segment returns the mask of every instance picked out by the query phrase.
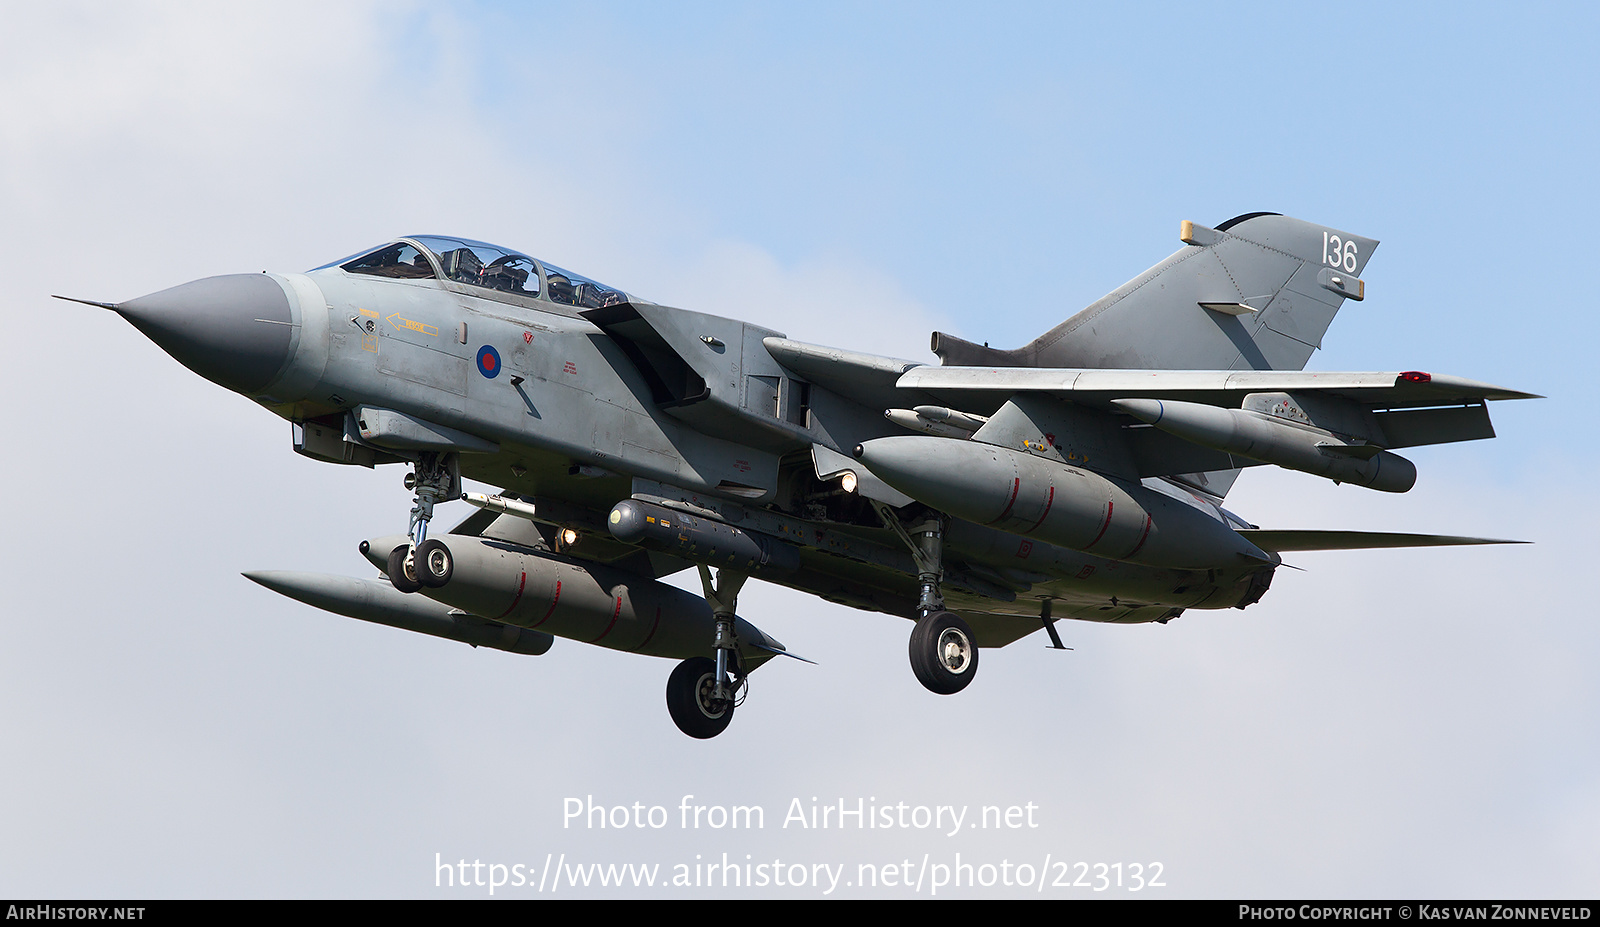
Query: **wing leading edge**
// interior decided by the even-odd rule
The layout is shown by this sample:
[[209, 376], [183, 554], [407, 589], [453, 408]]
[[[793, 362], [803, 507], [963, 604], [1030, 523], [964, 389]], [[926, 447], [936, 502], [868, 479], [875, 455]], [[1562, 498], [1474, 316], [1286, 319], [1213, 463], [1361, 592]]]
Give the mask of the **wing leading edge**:
[[1238, 405], [1238, 400], [1248, 393], [1274, 391], [1316, 391], [1341, 396], [1376, 408], [1411, 408], [1471, 401], [1544, 398], [1536, 395], [1457, 377], [1416, 372], [1345, 372], [1049, 368], [943, 367], [923, 366], [910, 369], [898, 377], [897, 387], [943, 393], [1047, 392], [1078, 402], [1105, 403], [1118, 398], [1177, 398], [1220, 405]]

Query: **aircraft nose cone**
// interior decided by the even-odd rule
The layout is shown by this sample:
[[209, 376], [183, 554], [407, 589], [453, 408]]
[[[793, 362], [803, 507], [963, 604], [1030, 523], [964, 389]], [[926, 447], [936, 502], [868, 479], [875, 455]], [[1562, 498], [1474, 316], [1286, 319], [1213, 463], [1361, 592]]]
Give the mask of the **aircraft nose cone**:
[[246, 394], [260, 392], [276, 378], [289, 358], [293, 323], [291, 305], [283, 288], [272, 278], [263, 274], [240, 274], [205, 278], [119, 304], [115, 309], [151, 340], [191, 370], [227, 388]]

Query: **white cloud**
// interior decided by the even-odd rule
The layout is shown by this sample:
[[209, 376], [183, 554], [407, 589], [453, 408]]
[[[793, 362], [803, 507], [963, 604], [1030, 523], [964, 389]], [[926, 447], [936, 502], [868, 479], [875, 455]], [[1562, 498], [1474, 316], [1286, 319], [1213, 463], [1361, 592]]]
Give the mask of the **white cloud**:
[[928, 333], [938, 324], [930, 312], [911, 298], [886, 274], [839, 255], [822, 255], [787, 266], [768, 252], [744, 241], [712, 240], [682, 264], [658, 269], [663, 295], [645, 294], [660, 301], [728, 317], [738, 318], [781, 331], [791, 338], [845, 348], [933, 362], [927, 347]]

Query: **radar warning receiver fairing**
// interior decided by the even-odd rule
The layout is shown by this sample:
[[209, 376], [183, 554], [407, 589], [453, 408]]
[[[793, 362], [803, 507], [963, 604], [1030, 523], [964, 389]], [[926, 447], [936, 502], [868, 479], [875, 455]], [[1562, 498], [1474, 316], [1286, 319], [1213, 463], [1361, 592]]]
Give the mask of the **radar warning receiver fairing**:
[[[292, 422], [294, 451], [319, 461], [354, 466], [404, 465], [414, 498], [408, 530], [360, 542], [380, 580], [290, 572], [245, 573], [263, 587], [342, 615], [514, 653], [544, 654], [558, 637], [680, 661], [666, 684], [670, 716], [691, 737], [714, 737], [728, 725], [752, 671], [788, 649], [735, 614], [741, 586], [752, 576], [855, 607], [911, 618], [910, 661], [916, 677], [934, 693], [953, 694], [973, 681], [981, 653], [1042, 629], [1059, 649], [1058, 619], [1163, 624], [1190, 609], [1247, 608], [1265, 594], [1285, 551], [1490, 543], [1487, 539], [1357, 531], [1260, 530], [1221, 506], [1240, 470], [1265, 463], [1389, 493], [1410, 490], [1417, 470], [1397, 449], [1493, 436], [1486, 402], [1530, 395], [1460, 378], [1417, 372], [1315, 373], [1302, 370], [1344, 300], [1365, 297], [1361, 272], [1378, 242], [1270, 213], [1252, 213], [1209, 228], [1184, 221], [1179, 251], [1022, 348], [1002, 351], [935, 332], [939, 367], [801, 342], [748, 323], [659, 305], [508, 249], [460, 238], [415, 235], [304, 273], [214, 276], [118, 304], [104, 302], [185, 366]], [[472, 512], [447, 534], [429, 533], [436, 505], [464, 500]], [[691, 567], [700, 575], [699, 596], [659, 581]], [[500, 490], [463, 494], [464, 476]]]

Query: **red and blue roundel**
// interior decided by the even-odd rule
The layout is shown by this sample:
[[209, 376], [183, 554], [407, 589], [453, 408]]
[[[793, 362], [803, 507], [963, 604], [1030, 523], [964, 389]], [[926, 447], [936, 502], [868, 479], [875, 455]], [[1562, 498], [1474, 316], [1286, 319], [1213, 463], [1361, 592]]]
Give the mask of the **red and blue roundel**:
[[495, 378], [501, 370], [501, 359], [495, 348], [490, 345], [484, 345], [477, 354], [477, 365], [480, 372], [485, 378]]

